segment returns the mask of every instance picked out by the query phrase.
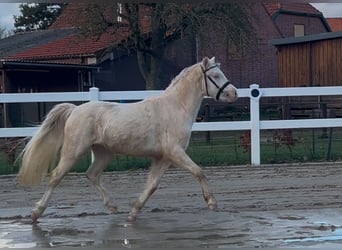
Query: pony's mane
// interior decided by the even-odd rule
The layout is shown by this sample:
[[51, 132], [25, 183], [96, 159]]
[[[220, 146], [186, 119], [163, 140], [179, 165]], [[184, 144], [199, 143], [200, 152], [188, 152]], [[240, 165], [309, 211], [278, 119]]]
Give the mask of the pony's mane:
[[[188, 75], [188, 72], [193, 70], [196, 66], [200, 64], [201, 63], [198, 63], [191, 66], [185, 68], [174, 78], [173, 79], [169, 85], [166, 89], [166, 90], [174, 87]], [[218, 62], [216, 62], [215, 65], [217, 65], [220, 69], [221, 64]]]
[[177, 85], [177, 83], [181, 81], [186, 77], [188, 72], [194, 69], [198, 64], [196, 64], [185, 68], [174, 78], [166, 89], [169, 89]]

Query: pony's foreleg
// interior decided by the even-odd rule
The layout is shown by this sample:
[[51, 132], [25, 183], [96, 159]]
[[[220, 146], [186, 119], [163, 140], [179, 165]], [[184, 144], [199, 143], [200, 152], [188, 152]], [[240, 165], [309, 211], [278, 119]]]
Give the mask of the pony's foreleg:
[[38, 218], [42, 215], [46, 208], [51, 198], [52, 193], [55, 188], [60, 182], [67, 173], [68, 173], [75, 162], [74, 158], [68, 160], [62, 157], [59, 163], [52, 173], [48, 183], [47, 188], [42, 198], [37, 202], [35, 207], [32, 212], [31, 217], [33, 222], [36, 222]]
[[137, 214], [140, 210], [145, 204], [149, 198], [155, 191], [158, 187], [161, 178], [164, 174], [170, 165], [171, 164], [168, 160], [162, 159], [155, 159], [150, 169], [150, 171], [145, 189], [143, 192], [136, 201], [132, 204], [132, 208], [127, 220], [131, 222], [136, 220], [136, 218]]
[[88, 178], [99, 191], [103, 199], [104, 204], [111, 212], [116, 213], [117, 211], [117, 207], [114, 202], [112, 198], [108, 195], [107, 191], [101, 182], [101, 178], [100, 178], [103, 171], [111, 160], [113, 155], [106, 151], [102, 148], [93, 148], [94, 158], [94, 160], [87, 172], [86, 174]]
[[172, 151], [170, 155], [170, 159], [175, 166], [181, 167], [191, 172], [194, 177], [198, 180], [201, 186], [203, 196], [208, 205], [208, 206], [211, 210], [215, 210], [217, 208], [217, 204], [216, 200], [214, 196], [210, 190], [208, 184], [207, 179], [201, 168], [195, 163], [191, 160], [191, 159], [185, 152], [182, 148], [177, 148], [173, 150]]

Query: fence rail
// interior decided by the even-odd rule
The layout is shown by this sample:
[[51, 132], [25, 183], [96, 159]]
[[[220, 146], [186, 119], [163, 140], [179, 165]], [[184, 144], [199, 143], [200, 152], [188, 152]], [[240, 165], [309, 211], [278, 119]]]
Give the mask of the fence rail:
[[[313, 96], [342, 95], [342, 87], [307, 87], [285, 88], [259, 88], [259, 85], [254, 84], [247, 88], [238, 89], [238, 96], [241, 98], [250, 98], [250, 121], [210, 122], [197, 122], [193, 124], [192, 131], [213, 131], [236, 130], [251, 130], [251, 165], [260, 165], [260, 130], [275, 129], [304, 128], [342, 127], [342, 118], [312, 119], [282, 120], [268, 120], [266, 121], [260, 120], [260, 111], [259, 106], [260, 98], [265, 97], [305, 96]], [[94, 101], [101, 100], [105, 101], [124, 100], [139, 100], [158, 95], [163, 91], [101, 91], [97, 88], [92, 88], [87, 92], [74, 92], [52, 93], [29, 93], [7, 94], [0, 94], [0, 103], [17, 103], [40, 102], [59, 102], [82, 101]], [[26, 137], [31, 136], [37, 131], [38, 127], [18, 127], [16, 128], [0, 128], [0, 137]]]

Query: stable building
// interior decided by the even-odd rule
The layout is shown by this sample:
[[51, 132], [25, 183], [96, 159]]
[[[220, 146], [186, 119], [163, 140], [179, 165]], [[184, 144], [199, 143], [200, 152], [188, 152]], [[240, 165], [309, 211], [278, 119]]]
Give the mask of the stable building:
[[[299, 37], [295, 37], [271, 40], [269, 43], [277, 48], [278, 62], [278, 71], [279, 87], [310, 87], [321, 86], [325, 87], [332, 86], [342, 86], [342, 72], [341, 68], [342, 58], [342, 31], [339, 31]], [[295, 116], [302, 117], [313, 116], [317, 118], [322, 117], [342, 117], [342, 97], [336, 96], [321, 96], [316, 97], [292, 97], [282, 101], [285, 103], [284, 113], [284, 117]]]

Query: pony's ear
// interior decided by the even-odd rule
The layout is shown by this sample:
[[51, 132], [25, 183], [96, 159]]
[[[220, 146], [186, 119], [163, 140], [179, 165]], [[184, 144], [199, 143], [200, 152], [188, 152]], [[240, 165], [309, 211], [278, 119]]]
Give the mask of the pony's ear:
[[210, 59], [208, 57], [204, 57], [202, 61], [202, 62], [204, 69], [205, 69], [209, 68], [210, 64]]
[[211, 58], [210, 61], [211, 64], [215, 64], [215, 56]]

